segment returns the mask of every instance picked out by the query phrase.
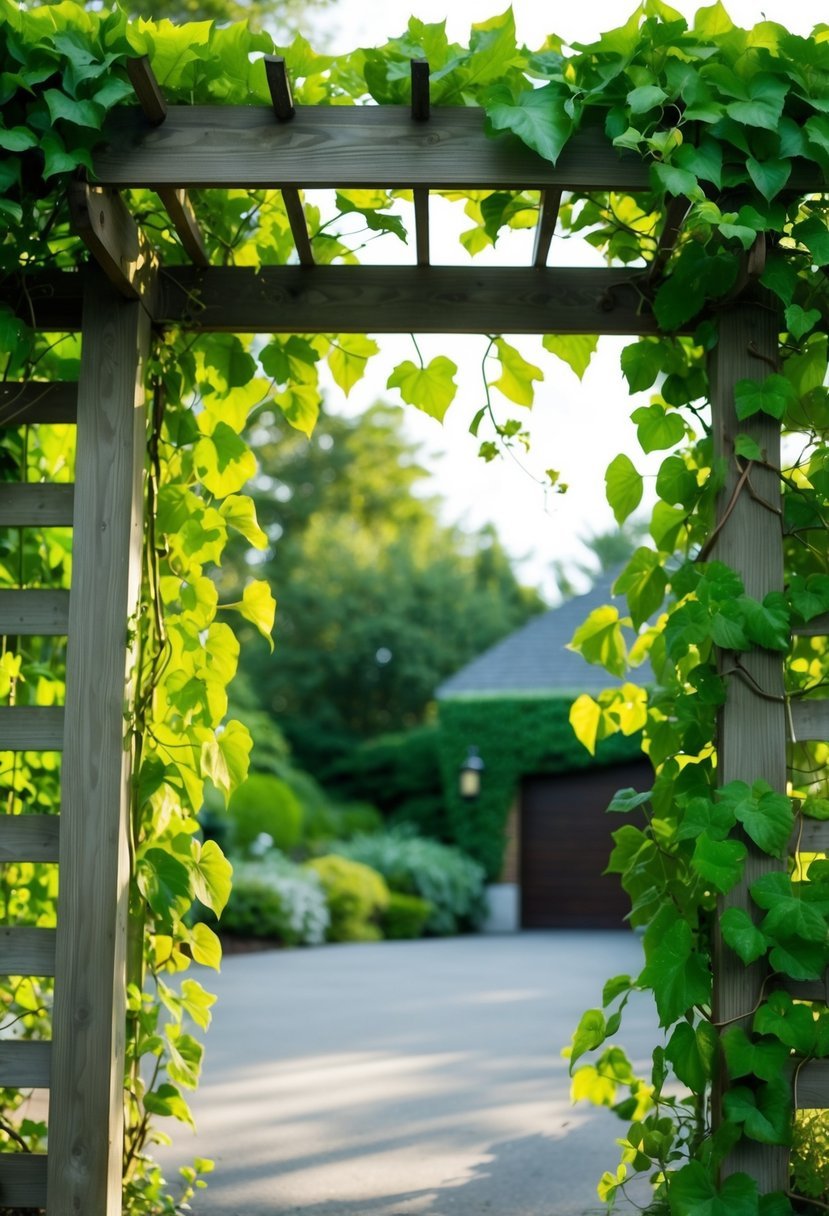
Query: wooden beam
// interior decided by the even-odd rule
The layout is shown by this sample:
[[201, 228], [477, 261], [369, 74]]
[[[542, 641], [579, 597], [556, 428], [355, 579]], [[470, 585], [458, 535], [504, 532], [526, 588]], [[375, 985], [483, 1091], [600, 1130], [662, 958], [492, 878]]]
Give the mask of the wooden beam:
[[546, 268], [550, 248], [557, 221], [562, 194], [562, 190], [543, 190], [541, 195], [539, 219], [536, 227], [533, 253], [532, 258], [532, 265], [537, 268]]
[[64, 707], [25, 706], [2, 706], [0, 710], [0, 750], [19, 751], [59, 751], [63, 749]]
[[132, 754], [125, 742], [125, 706], [131, 705], [126, 673], [134, 668], [126, 625], [136, 608], [140, 588], [145, 437], [144, 374], [150, 343], [150, 318], [137, 301], [124, 300], [97, 267], [88, 267], [78, 400], [77, 481], [66, 681], [66, 709], [61, 786], [60, 870], [49, 1147], [49, 1216], [118, 1216], [121, 1211], [121, 1176], [129, 855], [128, 819]]
[[[555, 167], [512, 135], [486, 136], [483, 110], [475, 107], [431, 107], [428, 125], [412, 121], [409, 106], [298, 106], [292, 120], [274, 123], [273, 116], [287, 113], [284, 101], [278, 106], [170, 106], [164, 125], [149, 130], [142, 112], [119, 106], [109, 114], [104, 131], [109, 144], [94, 156], [94, 178], [99, 184], [116, 187], [257, 188], [362, 188], [495, 189], [516, 190], [533, 189], [649, 191], [649, 167], [640, 156], [613, 148], [600, 125], [584, 125], [567, 144]], [[824, 189], [820, 173], [808, 173], [807, 187], [815, 192]]]
[[272, 101], [273, 112], [280, 122], [286, 122], [294, 118], [296, 111], [294, 106], [290, 82], [284, 57], [270, 54], [266, 54], [264, 58], [267, 82]]
[[69, 483], [10, 483], [0, 484], [0, 527], [48, 527], [71, 526], [73, 521], [74, 485]]
[[152, 301], [147, 297], [156, 280], [157, 258], [151, 246], [136, 224], [119, 194], [111, 190], [93, 188], [82, 182], [71, 182], [68, 191], [73, 230], [79, 235], [95, 260], [121, 295], [127, 299], [146, 300], [147, 306], [152, 311]]
[[50, 1083], [51, 1059], [51, 1043], [47, 1041], [8, 1040], [0, 1040], [0, 1086], [22, 1088], [48, 1088]]
[[155, 126], [162, 124], [167, 116], [167, 103], [147, 56], [126, 59], [126, 69], [142, 111], [148, 122]]
[[0, 1153], [0, 1202], [5, 1207], [13, 1209], [45, 1208], [47, 1200], [47, 1156], [42, 1154], [20, 1153]]
[[813, 981], [797, 981], [785, 978], [780, 985], [791, 995], [797, 999], [825, 1003], [829, 1003], [829, 971], [822, 979]]
[[[764, 298], [753, 302], [735, 302], [719, 316], [719, 339], [710, 359], [710, 372], [714, 458], [725, 469], [725, 481], [717, 500], [716, 516], [719, 526], [711, 556], [738, 572], [748, 594], [757, 599], [783, 588], [783, 551], [779, 517], [764, 505], [780, 503], [779, 463], [780, 445], [779, 423], [763, 414], [739, 421], [734, 404], [734, 385], [741, 379], [762, 380], [777, 358], [779, 323], [777, 309]], [[741, 658], [757, 685], [770, 696], [759, 696], [745, 681], [729, 678], [727, 699], [720, 712], [717, 735], [717, 782], [766, 780], [773, 790], [786, 791], [786, 707], [783, 695], [783, 665], [780, 655], [757, 647]], [[712, 1018], [716, 1024], [751, 1026], [751, 1012], [763, 997], [765, 966], [759, 963], [746, 967], [715, 930], [713, 956], [714, 993]], [[725, 1176], [742, 1170], [755, 1179], [761, 1192], [785, 1189], [788, 1175], [786, 1150], [745, 1140], [737, 1144], [722, 1167]], [[758, 911], [748, 889], [760, 876], [782, 868], [780, 861], [770, 858], [745, 837], [747, 857], [742, 881], [718, 902], [720, 912], [736, 906], [755, 919]], [[738, 433], [748, 433], [767, 454], [769, 468], [757, 467], [754, 488], [757, 496], [735, 493], [740, 473], [733, 445]], [[715, 1094], [715, 1118], [720, 1096]]]
[[26, 589], [22, 590], [0, 589], [0, 636], [66, 636], [68, 628], [69, 590]]
[[659, 278], [667, 263], [673, 250], [691, 205], [685, 197], [673, 197], [667, 205], [664, 224], [657, 245], [654, 257], [649, 267], [648, 278], [652, 283]]
[[429, 120], [431, 112], [430, 89], [430, 68], [427, 59], [413, 59], [410, 66], [412, 91], [411, 104], [411, 118], [417, 122], [424, 122]]
[[818, 636], [829, 636], [829, 614], [821, 614], [806, 623], [792, 626], [792, 633], [797, 636], [807, 636], [811, 637]]
[[642, 272], [616, 268], [535, 270], [529, 267], [495, 268], [376, 266], [317, 266], [312, 276], [297, 266], [256, 268], [214, 267], [202, 272], [183, 267], [164, 270], [156, 321], [199, 331], [251, 332], [462, 333], [556, 333], [657, 334], [655, 318], [646, 310], [637, 287]]
[[34, 329], [51, 332], [74, 332], [80, 330], [82, 322], [82, 303], [81, 272], [77, 270], [40, 270], [7, 278], [0, 288], [0, 301], [8, 305], [14, 313]]
[[811, 1109], [829, 1110], [829, 1060], [822, 1059], [808, 1061], [797, 1071], [795, 1079], [795, 1110]]
[[794, 739], [798, 742], [810, 741], [829, 742], [829, 700], [808, 700], [796, 699], [791, 702], [791, 717]]
[[296, 188], [287, 187], [282, 190], [283, 199], [300, 265], [308, 267], [315, 264], [302, 201], [299, 192]]
[[0, 927], [0, 972], [4, 975], [50, 977], [55, 975], [56, 933], [54, 929], [22, 925]]
[[803, 817], [798, 820], [789, 842], [789, 847], [791, 852], [812, 853], [829, 852], [829, 821], [822, 821]]
[[23, 862], [56, 863], [58, 859], [60, 820], [59, 815], [23, 814], [3, 814], [0, 818], [0, 863]]
[[161, 187], [158, 192], [160, 198], [176, 231], [183, 248], [195, 265], [205, 267], [209, 265], [210, 261], [202, 233], [187, 191], [168, 187]]
[[11, 427], [38, 424], [74, 424], [76, 419], [77, 384], [69, 382], [29, 381], [25, 383], [6, 382], [0, 385], [0, 426]]

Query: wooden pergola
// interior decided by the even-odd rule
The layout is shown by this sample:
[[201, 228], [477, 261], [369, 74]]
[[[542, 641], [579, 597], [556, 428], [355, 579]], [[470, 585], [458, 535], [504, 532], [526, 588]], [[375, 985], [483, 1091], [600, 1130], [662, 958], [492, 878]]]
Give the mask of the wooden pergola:
[[[130, 65], [139, 106], [119, 108], [109, 119], [106, 148], [95, 157], [94, 185], [75, 183], [71, 199], [74, 225], [92, 255], [84, 272], [56, 271], [30, 276], [11, 302], [25, 319], [44, 331], [81, 331], [83, 340], [79, 383], [4, 385], [0, 391], [1, 424], [77, 423], [76, 485], [0, 485], [0, 524], [74, 527], [72, 591], [0, 590], [0, 633], [68, 636], [66, 707], [0, 709], [2, 749], [63, 750], [61, 816], [8, 816], [0, 819], [0, 859], [59, 863], [60, 891], [57, 929], [4, 928], [4, 970], [13, 975], [55, 976], [53, 1042], [0, 1041], [0, 1085], [51, 1089], [48, 1155], [0, 1155], [0, 1206], [45, 1207], [49, 1216], [113, 1216], [120, 1211], [130, 756], [124, 747], [124, 698], [133, 665], [126, 628], [139, 594], [144, 492], [144, 368], [154, 334], [176, 325], [192, 331], [338, 333], [344, 332], [525, 333], [647, 335], [659, 332], [648, 303], [681, 227], [688, 204], [680, 199], [669, 205], [655, 259], [649, 268], [576, 269], [546, 265], [563, 191], [649, 191], [648, 167], [638, 156], [617, 153], [599, 129], [578, 132], [555, 167], [509, 137], [487, 138], [481, 110], [430, 108], [427, 64], [412, 64], [412, 107], [294, 107], [283, 61], [273, 56], [267, 62], [273, 107], [167, 106], [145, 58]], [[739, 571], [749, 595], [760, 599], [783, 585], [779, 428], [770, 417], [736, 421], [732, 387], [740, 378], [762, 379], [777, 358], [780, 323], [775, 311], [757, 300], [757, 249], [747, 261], [742, 287], [719, 312], [720, 340], [712, 358], [711, 395], [716, 451], [728, 468], [712, 555]], [[829, 702], [786, 703], [780, 656], [759, 649], [743, 657], [748, 679], [731, 678], [718, 738], [720, 781], [765, 779], [775, 790], [786, 790], [788, 740], [829, 739]], [[299, 191], [323, 187], [412, 189], [416, 216], [416, 266], [316, 266]], [[531, 266], [471, 269], [430, 265], [429, 193], [433, 190], [539, 190], [542, 196]], [[188, 192], [206, 188], [281, 189], [299, 264], [255, 269], [210, 266]], [[715, 1022], [748, 1023], [767, 978], [760, 964], [746, 968], [720, 940], [715, 959]], [[137, 186], [157, 190], [191, 263], [186, 266], [161, 266], [120, 192]], [[727, 1171], [746, 1170], [767, 1190], [786, 1188], [786, 1151], [744, 1141], [732, 1155]], [[829, 1108], [829, 1064], [818, 1061], [799, 1070], [796, 1106]], [[753, 469], [753, 494], [740, 494], [732, 440], [738, 431], [756, 439], [770, 466]], [[781, 866], [751, 846], [744, 880], [726, 902], [750, 909], [749, 885], [761, 872]], [[803, 851], [829, 851], [829, 825], [809, 822], [796, 845]], [[796, 996], [824, 1002], [829, 994], [826, 982], [786, 985]], [[791, 188], [804, 193], [824, 190], [824, 182], [792, 179]], [[800, 632], [827, 634], [825, 618]]]

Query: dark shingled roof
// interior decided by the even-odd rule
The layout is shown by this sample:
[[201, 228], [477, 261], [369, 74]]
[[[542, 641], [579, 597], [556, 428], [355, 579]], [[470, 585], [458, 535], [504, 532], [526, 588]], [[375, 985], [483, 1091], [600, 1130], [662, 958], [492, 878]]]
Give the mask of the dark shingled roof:
[[[622, 681], [600, 667], [589, 664], [576, 652], [565, 649], [576, 629], [594, 609], [607, 604], [616, 604], [623, 616], [627, 610], [623, 597], [613, 597], [611, 587], [620, 570], [616, 569], [599, 576], [592, 589], [532, 619], [524, 626], [489, 649], [440, 685], [434, 694], [441, 700], [472, 696], [526, 694], [534, 695], [573, 696], [618, 686]], [[647, 663], [636, 669], [630, 677], [633, 682], [643, 684], [652, 682], [653, 674]]]

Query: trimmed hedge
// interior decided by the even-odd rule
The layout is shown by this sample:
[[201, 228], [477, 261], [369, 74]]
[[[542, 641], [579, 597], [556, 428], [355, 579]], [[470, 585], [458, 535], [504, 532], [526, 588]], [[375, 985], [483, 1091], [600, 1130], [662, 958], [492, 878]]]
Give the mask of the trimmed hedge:
[[419, 938], [423, 935], [433, 907], [430, 902], [413, 895], [408, 895], [392, 891], [389, 897], [389, 902], [385, 913], [383, 929], [385, 938], [389, 940], [409, 940]]
[[[490, 882], [500, 877], [506, 842], [506, 822], [513, 798], [522, 776], [560, 773], [631, 760], [641, 755], [641, 734], [626, 738], [619, 734], [599, 743], [594, 759], [577, 740], [568, 721], [572, 699], [483, 697], [446, 700], [439, 703], [439, 751], [447, 811], [452, 836], [461, 849], [483, 865]], [[458, 790], [458, 772], [471, 744], [477, 746], [485, 765], [480, 796], [472, 803], [461, 800]]]
[[327, 940], [334, 942], [380, 940], [383, 936], [379, 923], [388, 906], [389, 892], [383, 877], [368, 866], [337, 855], [328, 855], [308, 862], [305, 868], [318, 876], [324, 890], [330, 917]]

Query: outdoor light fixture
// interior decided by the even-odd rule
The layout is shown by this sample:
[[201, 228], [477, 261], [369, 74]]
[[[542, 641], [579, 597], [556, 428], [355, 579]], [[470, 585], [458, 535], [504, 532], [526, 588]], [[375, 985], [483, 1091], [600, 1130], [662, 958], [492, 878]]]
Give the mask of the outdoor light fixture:
[[484, 763], [479, 754], [476, 746], [469, 745], [467, 756], [461, 766], [459, 772], [459, 791], [462, 798], [468, 800], [474, 800], [479, 796], [481, 788], [481, 776], [485, 768]]

